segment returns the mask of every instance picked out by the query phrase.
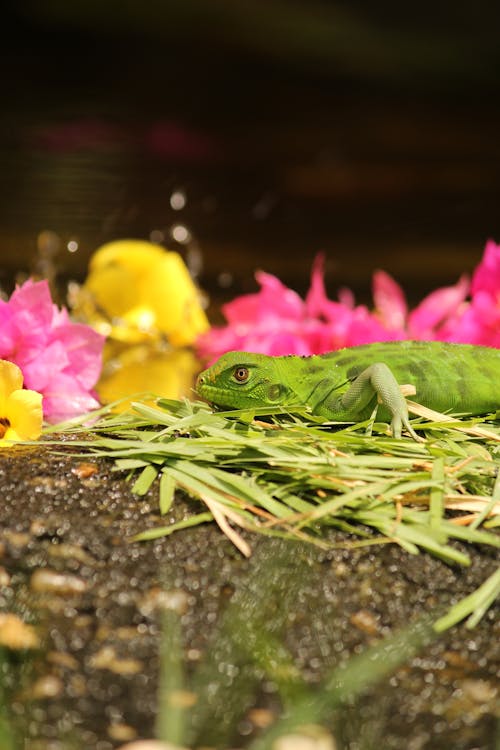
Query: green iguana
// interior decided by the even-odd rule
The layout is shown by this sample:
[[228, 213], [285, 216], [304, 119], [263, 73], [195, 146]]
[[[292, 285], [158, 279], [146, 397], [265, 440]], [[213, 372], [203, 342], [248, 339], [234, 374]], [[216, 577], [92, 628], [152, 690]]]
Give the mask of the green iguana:
[[418, 403], [436, 411], [473, 415], [490, 413], [500, 408], [500, 349], [462, 344], [455, 344], [432, 341], [398, 341], [363, 345], [323, 354], [304, 357], [290, 355], [273, 357], [261, 354], [233, 351], [223, 355], [214, 364], [199, 375], [195, 386], [199, 396], [220, 407], [236, 409], [240, 408], [287, 405], [308, 407], [313, 415], [324, 417], [325, 421], [356, 422], [368, 419], [379, 401], [378, 419], [390, 421], [393, 435], [400, 438], [403, 426], [415, 440], [420, 440], [409, 423], [407, 406], [400, 385], [410, 385]]

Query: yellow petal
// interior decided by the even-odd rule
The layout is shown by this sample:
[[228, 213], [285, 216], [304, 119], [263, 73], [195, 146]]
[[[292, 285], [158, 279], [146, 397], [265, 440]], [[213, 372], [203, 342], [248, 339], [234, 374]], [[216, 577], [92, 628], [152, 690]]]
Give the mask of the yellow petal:
[[4, 436], [0, 440], [0, 449], [2, 448], [9, 447], [13, 443], [18, 442], [24, 440], [24, 438], [18, 434], [16, 430], [11, 427], [6, 430]]
[[3, 411], [3, 407], [9, 395], [14, 391], [21, 389], [23, 384], [23, 376], [19, 367], [13, 363], [5, 360], [0, 360], [0, 411]]
[[43, 420], [42, 401], [42, 394], [29, 390], [16, 390], [10, 394], [6, 402], [6, 410], [5, 415], [10, 423], [10, 427], [5, 434], [4, 439], [11, 440], [36, 440], [41, 434]]
[[[96, 327], [108, 326], [107, 334], [123, 342], [138, 343], [166, 336], [175, 347], [192, 344], [200, 334], [208, 329], [209, 324], [201, 305], [199, 293], [179, 253], [168, 251], [158, 245], [142, 241], [124, 240], [106, 244], [96, 251], [89, 264], [89, 274], [80, 294], [80, 309], [89, 322]], [[89, 296], [93, 303], [94, 311], [89, 304]]]
[[136, 276], [136, 277], [147, 270], [153, 263], [161, 259], [165, 253], [165, 249], [159, 245], [145, 241], [129, 239], [130, 240], [119, 240], [107, 243], [96, 250], [93, 254], [89, 264], [89, 271], [92, 273], [96, 271], [102, 272], [105, 269], [123, 267]]
[[208, 330], [209, 324], [200, 302], [200, 294], [190, 275], [188, 270], [179, 254], [175, 252], [164, 253], [163, 259], [152, 268], [148, 276], [144, 278], [140, 287], [140, 299], [154, 310], [158, 329], [167, 336], [170, 342], [175, 346], [189, 345], [195, 341], [198, 335]]
[[118, 266], [114, 267], [109, 266], [90, 273], [84, 284], [84, 290], [91, 294], [95, 307], [104, 311], [109, 319], [122, 316], [126, 313], [128, 309], [137, 303], [137, 280], [129, 269]]

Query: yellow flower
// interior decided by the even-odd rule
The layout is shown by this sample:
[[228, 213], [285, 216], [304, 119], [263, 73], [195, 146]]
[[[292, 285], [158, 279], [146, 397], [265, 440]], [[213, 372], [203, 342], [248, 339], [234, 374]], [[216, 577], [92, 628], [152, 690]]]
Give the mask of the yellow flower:
[[18, 366], [11, 362], [4, 360], [0, 360], [0, 447], [5, 447], [12, 442], [37, 439], [41, 434], [43, 418], [42, 405], [42, 395], [34, 391], [23, 389], [23, 375]]
[[200, 295], [180, 255], [148, 242], [135, 240], [122, 240], [109, 243], [98, 249], [91, 258], [88, 275], [75, 306], [97, 330], [109, 337], [128, 343], [137, 343], [157, 340], [166, 337], [172, 346], [184, 346], [192, 344], [200, 334], [208, 330], [209, 324], [200, 303]]

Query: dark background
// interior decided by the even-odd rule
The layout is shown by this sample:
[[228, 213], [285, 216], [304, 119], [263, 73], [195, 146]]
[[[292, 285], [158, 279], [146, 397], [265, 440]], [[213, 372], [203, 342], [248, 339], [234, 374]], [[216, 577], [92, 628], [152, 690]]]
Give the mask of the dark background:
[[[303, 293], [313, 258], [320, 249], [326, 253], [328, 291], [348, 284], [367, 302], [372, 271], [379, 266], [396, 275], [414, 301], [438, 284], [452, 283], [479, 261], [487, 237], [500, 241], [500, 73], [499, 12], [492, 3], [421, 2], [413, 7], [390, 1], [362, 2], [196, 0], [128, 2], [113, 0], [66, 0], [11, 2], [2, 12], [1, 53], [3, 101], [0, 128], [0, 218], [1, 284], [9, 290], [17, 273], [39, 268], [40, 250], [52, 252], [60, 278], [83, 278], [91, 252], [103, 242], [124, 237], [157, 238], [182, 251], [195, 270], [202, 261], [199, 282], [221, 300], [254, 287], [253, 272], [258, 266], [276, 274]], [[179, 244], [171, 237], [172, 227], [180, 223], [190, 231], [190, 240]], [[169, 200], [175, 190], [185, 191], [186, 208], [174, 211]], [[69, 253], [67, 243], [78, 242], [78, 251]]]

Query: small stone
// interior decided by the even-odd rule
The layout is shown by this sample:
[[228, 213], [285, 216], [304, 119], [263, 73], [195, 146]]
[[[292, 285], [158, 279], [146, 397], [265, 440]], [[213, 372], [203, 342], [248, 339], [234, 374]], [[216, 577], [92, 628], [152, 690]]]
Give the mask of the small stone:
[[85, 479], [92, 476], [98, 472], [98, 467], [96, 464], [88, 462], [82, 462], [76, 466], [71, 469], [71, 472], [80, 479]]
[[0, 566], [0, 589], [9, 586], [11, 579], [10, 575], [8, 573], [4, 567]]
[[462, 671], [473, 671], [476, 667], [476, 665], [457, 651], [448, 650], [443, 653], [443, 657], [450, 667], [453, 667]]
[[461, 686], [464, 694], [472, 701], [479, 704], [485, 704], [491, 702], [497, 696], [497, 688], [488, 681], [481, 679], [466, 679], [462, 681]]
[[360, 630], [370, 635], [376, 635], [379, 630], [379, 626], [377, 618], [373, 613], [365, 609], [361, 609], [351, 615], [350, 620], [351, 624]]
[[48, 553], [50, 557], [76, 560], [82, 563], [91, 565], [95, 563], [95, 560], [81, 547], [77, 545], [66, 543], [52, 544], [48, 549]]
[[185, 591], [178, 589], [169, 590], [167, 591], [158, 587], [154, 587], [148, 591], [139, 603], [139, 611], [145, 616], [152, 616], [156, 611], [167, 610], [175, 611], [178, 615], [182, 615], [187, 612], [189, 601], [189, 596]]
[[34, 699], [41, 699], [59, 697], [63, 691], [63, 683], [59, 678], [53, 675], [46, 675], [39, 678], [32, 686], [30, 692], [30, 696]]
[[351, 570], [347, 564], [341, 561], [334, 564], [333, 568], [335, 575], [339, 578], [347, 578], [351, 574]]
[[70, 679], [68, 683], [68, 694], [74, 697], [82, 697], [87, 695], [88, 691], [87, 684], [85, 679], [82, 675], [78, 674], [73, 674]]
[[60, 573], [54, 570], [46, 568], [37, 569], [31, 576], [30, 588], [37, 593], [48, 593], [62, 596], [83, 594], [87, 589], [87, 584], [83, 579], [73, 575]]
[[117, 750], [188, 750], [187, 748], [172, 744], [172, 743], [155, 740], [140, 740], [120, 746]]
[[272, 743], [272, 750], [337, 750], [337, 745], [331, 734], [321, 727], [314, 725], [299, 728], [297, 731], [280, 737]]
[[271, 725], [276, 718], [276, 716], [271, 710], [263, 708], [254, 708], [248, 713], [248, 718], [254, 726], [260, 729], [264, 729]]
[[117, 628], [113, 632], [117, 639], [128, 641], [138, 636], [138, 631], [137, 627], [127, 626], [122, 626]]
[[47, 661], [53, 664], [66, 669], [73, 670], [78, 669], [78, 661], [70, 654], [66, 652], [50, 651], [47, 655]]
[[189, 708], [195, 705], [197, 701], [197, 697], [196, 693], [186, 690], [172, 690], [167, 693], [167, 701], [169, 706], [182, 709]]
[[11, 613], [0, 613], [0, 644], [12, 650], [33, 649], [38, 648], [40, 644], [39, 639], [33, 626], [24, 623], [18, 616]]
[[30, 527], [30, 533], [34, 536], [38, 537], [42, 536], [46, 534], [48, 529], [46, 522], [42, 519], [36, 518], [31, 522]]
[[16, 532], [9, 529], [5, 529], [3, 533], [4, 538], [12, 547], [20, 549], [27, 546], [31, 539], [31, 535], [26, 532]]
[[108, 734], [110, 738], [116, 741], [129, 741], [135, 739], [137, 735], [137, 731], [129, 725], [122, 723], [114, 723], [108, 726]]
[[107, 669], [115, 674], [125, 675], [138, 674], [143, 668], [143, 663], [139, 660], [131, 658], [122, 658], [117, 655], [115, 649], [110, 646], [104, 646], [89, 659], [89, 664], [92, 668], [99, 669]]

